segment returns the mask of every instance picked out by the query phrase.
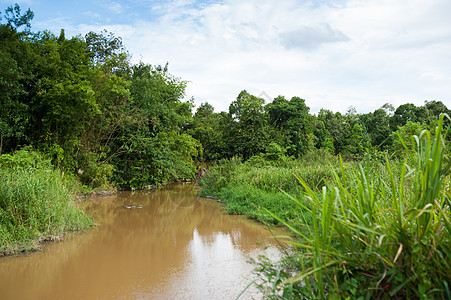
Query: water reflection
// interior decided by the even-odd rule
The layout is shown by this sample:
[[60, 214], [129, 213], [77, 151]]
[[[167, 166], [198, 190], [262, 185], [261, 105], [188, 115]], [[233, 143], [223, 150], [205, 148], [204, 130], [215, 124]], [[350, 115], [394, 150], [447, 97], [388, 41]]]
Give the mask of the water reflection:
[[[249, 284], [252, 266], [246, 263], [247, 255], [254, 256], [263, 251], [255, 242], [268, 240], [270, 233], [261, 225], [237, 216], [224, 215], [219, 204], [211, 200], [198, 198], [194, 185], [174, 185], [160, 190], [130, 193], [126, 191], [115, 196], [86, 201], [87, 209], [94, 214], [100, 226], [86, 233], [59, 243], [48, 244], [45, 251], [25, 256], [0, 259], [0, 299], [108, 299], [113, 298], [136, 299], [191, 299], [234, 298]], [[248, 290], [244, 298], [257, 297], [254, 291]], [[268, 247], [269, 255], [277, 255], [276, 247]], [[143, 208], [127, 209], [123, 207], [133, 205]], [[270, 239], [268, 244], [275, 245]]]

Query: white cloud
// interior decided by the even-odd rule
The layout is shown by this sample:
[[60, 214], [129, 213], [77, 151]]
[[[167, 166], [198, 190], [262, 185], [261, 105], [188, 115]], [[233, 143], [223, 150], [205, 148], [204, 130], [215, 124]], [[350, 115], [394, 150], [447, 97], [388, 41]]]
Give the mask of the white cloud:
[[85, 33], [90, 30], [100, 31], [105, 28], [123, 38], [125, 45], [136, 58], [152, 64], [163, 64], [168, 60], [170, 72], [190, 82], [187, 92], [189, 97], [195, 96], [197, 103], [208, 101], [219, 110], [225, 110], [243, 88], [258, 96], [263, 91], [274, 97], [281, 94], [287, 97], [298, 96], [304, 98], [314, 113], [322, 107], [343, 112], [351, 105], [355, 106], [358, 112], [374, 111], [388, 101], [396, 106], [408, 102], [420, 105], [426, 100], [441, 100], [451, 108], [451, 19], [448, 14], [451, 10], [451, 0], [384, 0], [310, 1], [280, 0], [276, 2], [268, 0], [225, 0], [220, 3], [209, 3], [200, 5], [190, 0], [159, 2], [147, 10], [159, 15], [158, 19], [135, 18], [132, 23], [103, 26], [81, 25], [74, 28], [75, 33]]
[[124, 8], [122, 4], [118, 2], [110, 0], [104, 0], [102, 4], [102, 6], [106, 9], [110, 10], [115, 13], [118, 14], [122, 13], [124, 12]]
[[85, 12], [84, 11], [83, 15], [90, 18], [95, 19], [93, 18], [98, 19], [102, 16], [101, 15], [95, 12], [89, 10]]
[[306, 26], [301, 26], [300, 28], [290, 31], [280, 33], [281, 41], [282, 45], [289, 49], [295, 48], [308, 49], [314, 49], [318, 48], [321, 44], [338, 42], [342, 42], [349, 41], [349, 38], [340, 31], [332, 28], [330, 25], [325, 23], [314, 27]]

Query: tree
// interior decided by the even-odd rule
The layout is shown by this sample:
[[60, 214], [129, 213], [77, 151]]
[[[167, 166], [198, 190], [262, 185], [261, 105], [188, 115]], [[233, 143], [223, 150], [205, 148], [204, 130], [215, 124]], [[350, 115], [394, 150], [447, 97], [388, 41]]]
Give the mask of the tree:
[[384, 150], [388, 149], [391, 145], [391, 140], [390, 136], [392, 132], [390, 125], [390, 117], [384, 109], [380, 108], [371, 113], [364, 114], [360, 115], [359, 119], [362, 123], [366, 130], [371, 140], [371, 145], [375, 147], [380, 150]]
[[331, 110], [321, 109], [318, 114], [317, 118], [324, 123], [325, 128], [330, 134], [333, 140], [334, 150], [334, 154], [338, 154], [342, 152], [346, 144], [347, 132], [348, 134], [351, 130], [350, 124], [347, 122], [345, 117], [339, 112], [333, 113]]
[[327, 151], [328, 152], [333, 153], [334, 151], [334, 141], [331, 135], [328, 130], [327, 130], [323, 121], [315, 117], [312, 118], [313, 122], [313, 127], [314, 145], [316, 149], [323, 149]]
[[85, 40], [88, 52], [89, 52], [91, 59], [94, 64], [104, 64], [108, 60], [112, 58], [121, 54], [125, 53], [125, 49], [123, 45], [121, 37], [115, 37], [113, 33], [104, 30], [100, 33], [90, 32], [85, 35]]
[[392, 147], [392, 151], [398, 156], [404, 156], [408, 151], [412, 150], [412, 146], [416, 144], [413, 136], [420, 136], [421, 132], [427, 129], [426, 125], [418, 122], [413, 122], [409, 121], [403, 126], [399, 127], [397, 131], [396, 131], [391, 134], [393, 142]]
[[229, 107], [229, 114], [233, 120], [230, 128], [229, 137], [230, 146], [232, 147], [232, 155], [238, 155], [246, 159], [259, 153], [263, 153], [269, 138], [267, 128], [267, 121], [264, 108], [264, 100], [248, 93], [247, 91], [243, 90], [238, 96], [236, 100], [231, 103]]
[[185, 132], [192, 121], [192, 101], [182, 102], [186, 83], [168, 73], [166, 70], [141, 63], [132, 67], [132, 71], [130, 91], [133, 100], [129, 106], [131, 122], [121, 130], [111, 150], [114, 155], [111, 160], [115, 166], [115, 180], [125, 187], [137, 188], [160, 183], [166, 180], [184, 178], [193, 178], [196, 172], [194, 161], [202, 152], [201, 144]]
[[342, 154], [343, 156], [356, 158], [361, 157], [370, 146], [369, 140], [363, 127], [359, 122], [355, 122], [350, 133], [348, 135], [346, 139], [346, 143], [343, 150]]
[[389, 103], [386, 103], [380, 108], [384, 110], [389, 117], [392, 117], [394, 113], [395, 109], [393, 105]]
[[16, 15], [10, 22], [13, 26], [6, 24], [0, 26], [0, 60], [0, 88], [2, 92], [0, 96], [0, 150], [9, 152], [28, 144], [32, 145], [53, 158], [53, 162], [70, 171], [83, 170], [83, 177], [85, 184], [93, 181], [99, 169], [105, 166], [102, 159], [105, 155], [105, 141], [112, 137], [113, 133], [117, 128], [118, 119], [122, 118], [122, 105], [128, 101], [129, 94], [127, 81], [113, 72], [111, 67], [117, 62], [118, 54], [104, 59], [103, 64], [93, 64], [85, 42], [81, 37], [66, 38], [63, 29], [58, 37], [47, 31], [32, 34], [31, 32], [19, 32], [12, 27], [27, 25], [25, 21], [32, 15], [28, 13], [24, 18], [18, 16], [19, 9], [11, 10]]
[[226, 133], [225, 131], [228, 127], [229, 120], [223, 118], [227, 118], [227, 114], [215, 113], [213, 106], [206, 102], [198, 106], [196, 113], [194, 114], [193, 121], [188, 131], [190, 135], [201, 143], [203, 147], [203, 154], [202, 159], [206, 161], [217, 161], [228, 156], [228, 150], [226, 140]]
[[[437, 101], [434, 100], [430, 101], [425, 101], [425, 103], [424, 107], [427, 109], [429, 122], [437, 122], [441, 114], [447, 114], [451, 116], [451, 110], [449, 110], [441, 101]], [[449, 124], [449, 120], [445, 117], [445, 124]]]
[[[33, 60], [28, 41], [30, 23], [33, 17], [33, 13], [29, 9], [25, 14], [21, 14], [20, 8], [17, 4], [13, 7], [8, 7], [5, 12], [5, 23], [0, 23], [0, 128], [0, 154], [5, 151], [8, 152], [12, 151], [21, 145], [28, 143], [27, 130], [31, 116], [29, 112], [29, 103], [25, 99], [28, 92], [28, 81], [32, 76], [29, 66]], [[22, 31], [18, 31], [21, 26], [27, 27]]]
[[57, 162], [62, 162], [65, 168], [75, 171], [79, 166], [75, 156], [81, 148], [80, 139], [87, 129], [101, 113], [100, 107], [92, 83], [93, 68], [84, 42], [79, 36], [68, 39], [62, 38], [62, 33], [59, 38], [49, 32], [42, 32], [34, 35], [31, 46], [33, 57], [33, 62], [30, 66], [33, 77], [27, 84], [27, 102], [31, 104], [29, 110], [33, 117], [30, 121], [31, 128], [28, 134], [33, 145], [53, 156]]
[[408, 121], [413, 122], [426, 123], [428, 118], [428, 112], [425, 106], [417, 107], [413, 103], [408, 103], [399, 106], [395, 111], [394, 114], [390, 120], [390, 126], [393, 131], [396, 131], [400, 127], [405, 125]]
[[32, 145], [53, 159], [53, 163], [68, 171], [79, 173], [83, 183], [96, 187], [109, 180], [115, 167], [115, 179], [125, 187], [140, 187], [150, 184], [157, 184], [169, 179], [192, 178], [196, 172], [194, 162], [203, 152], [199, 142], [185, 131], [192, 122], [193, 101], [182, 101], [187, 83], [168, 73], [168, 65], [162, 67], [143, 64], [131, 65], [128, 54], [122, 44], [122, 40], [111, 33], [104, 31], [99, 34], [90, 31], [84, 38], [80, 36], [67, 38], [63, 29], [57, 37], [48, 31], [31, 34], [30, 30], [19, 32], [21, 26], [28, 28], [33, 14], [28, 10], [23, 16], [18, 5], [7, 9], [5, 23], [0, 24], [0, 153], [9, 152], [26, 145]]
[[311, 138], [312, 132], [310, 121], [309, 109], [305, 104], [305, 100], [298, 97], [293, 97], [288, 101], [283, 96], [279, 96], [273, 100], [273, 102], [266, 105], [266, 110], [269, 116], [269, 122], [274, 127], [275, 131], [282, 134], [275, 141], [283, 147], [288, 148], [287, 154], [297, 157], [299, 157], [306, 153], [312, 146]]
[[[23, 14], [21, 13], [21, 9], [19, 5], [17, 3], [13, 6], [9, 6], [5, 11], [6, 25], [10, 27], [13, 31], [17, 31], [18, 28], [22, 26], [26, 26], [28, 28], [23, 32], [25, 33], [29, 33], [28, 29], [31, 27], [31, 21], [34, 17], [34, 13], [29, 9]], [[0, 16], [0, 20], [1, 22], [1, 18]]]

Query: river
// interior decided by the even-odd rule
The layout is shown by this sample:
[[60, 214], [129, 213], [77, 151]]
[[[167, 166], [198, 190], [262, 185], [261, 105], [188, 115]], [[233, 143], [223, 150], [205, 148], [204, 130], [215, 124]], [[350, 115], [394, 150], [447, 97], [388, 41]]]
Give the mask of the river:
[[[253, 279], [252, 271], [253, 266], [247, 262], [249, 257], [255, 257], [260, 254], [275, 258], [279, 256], [277, 244], [266, 227], [240, 216], [225, 215], [220, 204], [213, 200], [198, 197], [196, 187], [192, 184], [177, 184], [155, 190], [132, 192], [121, 192], [114, 196], [102, 197], [86, 200], [83, 204], [88, 212], [93, 214], [98, 225], [82, 234], [76, 234], [62, 241], [45, 244], [44, 250], [26, 255], [0, 258], [0, 299], [235, 299]], [[261, 298], [256, 288], [248, 288], [239, 299]]]

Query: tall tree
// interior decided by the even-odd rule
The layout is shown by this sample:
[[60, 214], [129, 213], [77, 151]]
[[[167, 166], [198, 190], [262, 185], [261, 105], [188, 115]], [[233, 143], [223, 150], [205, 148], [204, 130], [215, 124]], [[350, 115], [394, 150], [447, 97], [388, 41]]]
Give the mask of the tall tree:
[[33, 13], [28, 9], [23, 15], [20, 8], [16, 3], [15, 7], [11, 6], [6, 9], [4, 18], [0, 18], [0, 55], [0, 154], [5, 151], [11, 151], [22, 145], [28, 143], [27, 131], [31, 116], [29, 112], [29, 103], [25, 99], [29, 89], [29, 80], [32, 75], [29, 66], [32, 62], [32, 57], [29, 46], [30, 23], [33, 18]]
[[344, 116], [339, 112], [333, 113], [331, 110], [321, 109], [318, 114], [317, 118], [324, 123], [326, 129], [330, 134], [333, 139], [334, 149], [334, 153], [337, 154], [342, 153], [346, 144], [347, 133], [351, 132], [350, 124], [346, 120], [345, 116]]
[[416, 122], [423, 123], [427, 122], [428, 117], [428, 113], [426, 107], [422, 106], [417, 108], [413, 103], [408, 103], [399, 106], [395, 111], [394, 114], [390, 120], [390, 126], [393, 131], [396, 131], [400, 127], [405, 125], [408, 121], [412, 122]]
[[220, 159], [228, 157], [228, 151], [226, 139], [226, 130], [231, 121], [224, 118], [227, 118], [227, 114], [215, 113], [213, 106], [206, 102], [198, 107], [193, 119], [193, 121], [188, 132], [203, 145], [203, 159], [206, 161], [216, 161]]
[[239, 155], [246, 159], [252, 156], [263, 152], [269, 139], [267, 125], [267, 121], [264, 108], [264, 100], [248, 93], [247, 91], [243, 90], [238, 96], [236, 100], [231, 103], [229, 107], [229, 113], [233, 121], [229, 134], [229, 139], [232, 152], [233, 155]]
[[375, 147], [380, 150], [385, 150], [389, 148], [391, 144], [391, 140], [390, 136], [392, 132], [390, 125], [390, 118], [385, 109], [381, 108], [376, 110], [372, 113], [362, 114], [359, 118], [363, 125], [366, 129], [371, 140], [371, 145]]
[[200, 143], [185, 132], [191, 122], [192, 114], [191, 110], [193, 105], [191, 101], [182, 101], [184, 94], [186, 83], [168, 73], [165, 69], [141, 63], [132, 67], [132, 76], [130, 90], [133, 101], [130, 105], [131, 114], [133, 118], [131, 123], [122, 130], [120, 135], [115, 142], [114, 156], [112, 160], [116, 167], [115, 178], [122, 186], [135, 188], [160, 183], [166, 180], [182, 178], [192, 178], [195, 173], [194, 159], [199, 156], [202, 150]]
[[313, 144], [312, 137], [312, 129], [310, 120], [309, 109], [305, 104], [305, 100], [298, 97], [293, 97], [288, 101], [283, 96], [279, 96], [270, 103], [266, 105], [266, 110], [268, 114], [270, 123], [278, 132], [282, 133], [277, 142], [280, 143], [283, 147], [288, 148], [287, 154], [299, 157], [306, 153]]

